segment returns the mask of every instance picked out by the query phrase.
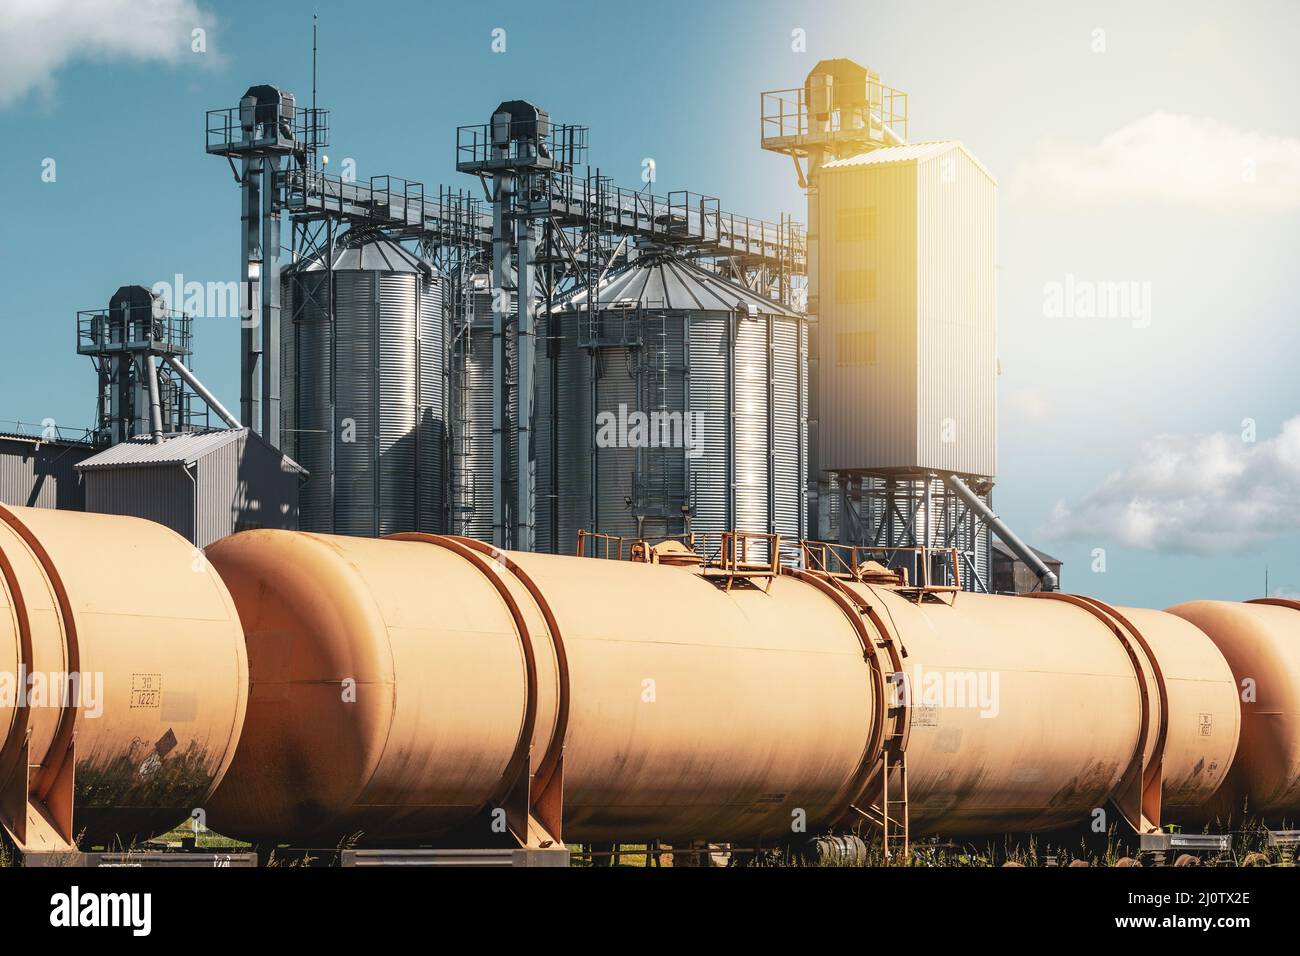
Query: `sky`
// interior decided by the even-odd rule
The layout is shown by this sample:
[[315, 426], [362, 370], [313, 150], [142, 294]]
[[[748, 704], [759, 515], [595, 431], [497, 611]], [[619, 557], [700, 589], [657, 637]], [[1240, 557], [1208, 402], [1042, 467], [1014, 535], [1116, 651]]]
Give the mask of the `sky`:
[[[322, 2], [311, 4], [200, 0], [0, 0], [0, 330], [0, 429], [17, 420], [89, 426], [95, 405], [91, 362], [75, 353], [75, 312], [104, 306], [117, 286], [175, 281], [231, 282], [239, 269], [239, 194], [224, 160], [203, 153], [204, 112], [235, 105], [249, 84], [271, 83], [311, 98], [311, 13], [320, 14], [319, 103], [331, 111], [331, 163], [353, 159], [359, 179], [384, 172], [436, 186], [478, 186], [454, 170], [455, 127], [485, 121], [498, 101], [523, 97], [546, 107], [557, 121], [590, 126], [591, 163], [623, 184], [639, 186], [643, 160], [654, 158], [659, 193], [682, 188], [719, 197], [723, 209], [764, 218], [807, 211], [788, 160], [759, 149], [758, 92], [798, 85], [819, 58], [851, 57], [909, 94], [911, 140], [960, 139], [999, 180], [999, 473], [994, 507], [1022, 536], [1065, 561], [1064, 588], [1123, 604], [1160, 607], [1195, 597], [1241, 599], [1263, 594], [1266, 569], [1273, 594], [1300, 594], [1300, 322], [1300, 288], [1292, 277], [1300, 232], [1300, 63], [1294, 55], [1300, 6], [1292, 3], [741, 2], [568, 3]], [[238, 406], [238, 337], [234, 319], [198, 319], [194, 367], [228, 408]], [[1089, 307], [1089, 292], [1110, 288], [1133, 292], [1114, 309]]]

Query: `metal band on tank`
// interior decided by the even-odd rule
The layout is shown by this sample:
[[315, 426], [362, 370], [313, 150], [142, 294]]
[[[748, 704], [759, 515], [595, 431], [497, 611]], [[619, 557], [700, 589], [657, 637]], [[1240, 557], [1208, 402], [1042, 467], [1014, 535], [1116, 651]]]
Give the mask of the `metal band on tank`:
[[[36, 537], [12, 511], [0, 505], [0, 519], [10, 526], [24, 541], [36, 556], [54, 593], [60, 614], [65, 644], [68, 675], [80, 672], [79, 644], [75, 623], [66, 591], [52, 559]], [[56, 759], [71, 747], [79, 701], [73, 701], [60, 708], [59, 720], [47, 753], [56, 756], [55, 760], [43, 761], [32, 788], [32, 794], [42, 801], [46, 798], [62, 767], [63, 759]]]
[[[1020, 596], [1032, 598], [1062, 601], [1085, 610], [1092, 614], [1115, 634], [1128, 655], [1137, 677], [1141, 707], [1141, 720], [1138, 744], [1133, 760], [1142, 760], [1152, 726], [1151, 704], [1148, 691], [1146, 675], [1142, 669], [1142, 662], [1134, 645], [1140, 650], [1153, 675], [1157, 690], [1159, 710], [1158, 729], [1153, 743], [1150, 763], [1144, 767], [1141, 785], [1143, 794], [1152, 785], [1159, 786], [1162, 774], [1161, 763], [1169, 725], [1169, 707], [1165, 679], [1156, 656], [1140, 630], [1113, 607], [1095, 598], [1058, 592], [1031, 592]], [[1153, 823], [1160, 824], [1157, 818]]]
[[540, 609], [549, 630], [556, 659], [558, 675], [557, 704], [554, 730], [545, 753], [538, 765], [534, 780], [534, 789], [539, 792], [545, 789], [563, 753], [570, 707], [568, 660], [560, 630], [551, 608], [540, 588], [526, 572], [504, 552], [476, 539], [450, 535], [448, 537], [463, 544], [504, 564], [528, 591]]
[[884, 726], [888, 716], [886, 702], [885, 677], [875, 642], [863, 621], [862, 614], [841, 592], [818, 575], [803, 569], [782, 566], [782, 573], [810, 585], [832, 600], [848, 620], [862, 645], [864, 661], [868, 663], [872, 674], [875, 703], [870, 737], [861, 759], [848, 784], [835, 798], [834, 802], [843, 805], [829, 817], [832, 824], [848, 815], [873, 783], [877, 763], [883, 750], [884, 738]]
[[506, 767], [504, 786], [508, 789], [514, 782], [510, 776], [511, 770], [522, 765], [526, 774], [528, 753], [535, 726], [537, 703], [537, 682], [535, 656], [530, 633], [520, 608], [506, 584], [488, 562], [457, 538], [420, 532], [404, 532], [385, 536], [384, 540], [401, 540], [428, 543], [445, 549], [465, 559], [486, 577], [502, 598], [515, 624], [525, 658], [526, 674], [526, 700], [523, 724], [514, 751]]
[[1250, 599], [1244, 603], [1256, 605], [1265, 605], [1283, 607], [1295, 610], [1300, 610], [1300, 601], [1282, 598], [1266, 598]]
[[[33, 666], [33, 652], [30, 619], [14, 568], [3, 548], [0, 548], [0, 575], [11, 599], [18, 630], [19, 652], [18, 668], [21, 674], [24, 665]], [[0, 786], [6, 783], [18, 769], [17, 764], [21, 759], [22, 748], [28, 732], [30, 707], [18, 707], [16, 720], [10, 731], [10, 739], [0, 744]], [[6, 510], [0, 505], [0, 512]]]

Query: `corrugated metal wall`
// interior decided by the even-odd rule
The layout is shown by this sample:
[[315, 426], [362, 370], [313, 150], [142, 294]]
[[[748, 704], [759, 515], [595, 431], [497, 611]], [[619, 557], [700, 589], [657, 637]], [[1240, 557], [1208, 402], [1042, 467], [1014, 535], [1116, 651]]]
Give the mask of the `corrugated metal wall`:
[[823, 169], [820, 174], [819, 299], [819, 462], [824, 472], [915, 466], [917, 450], [917, 179], [913, 164]]
[[996, 476], [996, 312], [996, 186], [961, 148], [918, 162], [918, 360], [919, 364], [918, 463], [935, 469], [982, 476]]
[[[900, 148], [905, 160], [824, 167], [819, 181], [820, 463], [824, 470], [852, 472], [892, 469], [935, 469], [988, 477], [996, 474], [996, 184], [957, 144], [940, 144], [933, 150]], [[877, 159], [891, 155], [888, 149], [871, 154]]]
[[549, 330], [545, 347], [539, 347], [536, 368], [535, 454], [537, 465], [537, 499], [536, 548], [541, 552], [574, 554], [577, 529], [592, 529], [590, 488], [593, 463], [592, 395], [590, 389], [593, 366], [592, 355], [577, 346], [579, 317], [571, 312], [548, 317]]
[[[804, 531], [807, 424], [806, 322], [786, 317], [738, 317], [722, 312], [647, 312], [634, 319], [642, 345], [635, 347], [609, 345], [588, 349], [577, 346], [580, 315], [556, 315], [555, 368], [539, 355], [537, 433], [538, 549], [571, 553], [580, 527], [629, 538], [675, 535], [687, 530], [683, 504], [693, 509], [689, 526], [716, 551], [720, 532], [734, 528], [762, 533], [779, 532], [792, 556]], [[669, 447], [639, 446], [620, 432], [637, 413], [666, 413]], [[750, 556], [763, 558], [766, 549], [755, 542]], [[602, 423], [610, 442], [598, 441]]]
[[91, 512], [134, 516], [152, 520], [171, 528], [190, 541], [195, 541], [196, 521], [196, 499], [194, 482], [189, 471], [180, 465], [88, 470], [84, 477], [86, 492], [86, 510]]
[[92, 447], [53, 442], [41, 442], [24, 437], [0, 436], [0, 502], [23, 506], [81, 510], [86, 506], [82, 480], [73, 467], [95, 452]]
[[199, 460], [194, 467], [196, 492], [196, 530], [195, 543], [202, 547], [235, 532], [257, 528], [297, 529], [299, 525], [298, 491], [301, 483], [299, 474], [285, 465], [283, 457], [258, 439], [245, 434], [238, 440], [214, 450]]
[[295, 366], [289, 380], [283, 424], [294, 436], [290, 447], [311, 476], [303, 490], [301, 524], [305, 530], [373, 536], [413, 530], [441, 532], [445, 529], [447, 430], [447, 338], [442, 279], [415, 272], [345, 269], [334, 271], [334, 332], [331, 336], [324, 270], [303, 270], [290, 274], [287, 284], [291, 317], [295, 300], [301, 303], [282, 349]]

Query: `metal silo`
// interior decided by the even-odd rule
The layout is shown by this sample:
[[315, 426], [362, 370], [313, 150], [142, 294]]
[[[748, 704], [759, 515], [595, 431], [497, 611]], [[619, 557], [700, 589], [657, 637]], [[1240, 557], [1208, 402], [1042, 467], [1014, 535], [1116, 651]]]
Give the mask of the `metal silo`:
[[428, 264], [391, 240], [364, 233], [344, 235], [336, 244], [332, 260], [323, 255], [299, 262], [285, 271], [285, 321], [282, 326], [284, 428], [289, 450], [312, 474], [301, 494], [301, 528], [308, 530], [371, 536], [407, 530], [444, 531], [445, 465], [447, 438], [447, 339], [443, 281]]
[[573, 553], [576, 529], [591, 527], [592, 421], [593, 396], [590, 390], [594, 359], [589, 351], [578, 346], [579, 316], [571, 311], [551, 315], [543, 343], [539, 343], [536, 376], [537, 397], [535, 439], [537, 494], [536, 549], [553, 553]]
[[[513, 467], [517, 446], [517, 403], [512, 393], [510, 406], [504, 410], [501, 423], [493, 423], [493, 294], [490, 275], [482, 274], [467, 277], [464, 314], [456, 318], [454, 335], [457, 340], [453, 353], [456, 372], [450, 398], [454, 425], [452, 532], [486, 541], [493, 540], [495, 509], [492, 479], [494, 426], [506, 430], [505, 495], [507, 502], [513, 501]], [[503, 345], [507, 380], [514, 381], [513, 311], [506, 323]], [[513, 310], [514, 292], [509, 292], [508, 310]]]
[[730, 529], [779, 534], [794, 552], [803, 535], [803, 474], [806, 458], [806, 327], [802, 316], [747, 288], [670, 254], [647, 252], [603, 283], [590, 310], [583, 290], [558, 304], [550, 317], [549, 356], [538, 358], [538, 549], [571, 553], [580, 527], [630, 539], [695, 533], [699, 550], [716, 550], [720, 533]]

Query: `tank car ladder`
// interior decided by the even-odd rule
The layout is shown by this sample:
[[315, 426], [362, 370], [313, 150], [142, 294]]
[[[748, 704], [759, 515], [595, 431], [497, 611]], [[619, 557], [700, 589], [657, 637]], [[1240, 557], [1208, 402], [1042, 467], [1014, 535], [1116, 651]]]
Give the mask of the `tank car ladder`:
[[[855, 805], [851, 808], [882, 832], [882, 852], [887, 862], [893, 857], [892, 845], [901, 838], [901, 858], [905, 859], [910, 851], [910, 815], [906, 755], [911, 720], [910, 693], [903, 664], [906, 651], [865, 598], [843, 583], [843, 579], [827, 569], [814, 572], [838, 591], [870, 624], [878, 639], [874, 640], [875, 652], [887, 685], [893, 688], [892, 699], [886, 704], [886, 714], [891, 719], [890, 732], [884, 739], [872, 780], [878, 780], [879, 802], [868, 804], [866, 808]], [[850, 576], [861, 581], [857, 572], [855, 555]], [[822, 566], [827, 568], [823, 557]]]
[[[897, 831], [901, 830], [901, 857], [906, 858], [910, 848], [910, 831], [906, 753], [904, 749], [895, 749], [894, 740], [902, 735], [896, 733], [886, 745], [881, 758], [882, 771], [881, 804], [879, 808], [873, 805], [870, 809], [879, 812], [883, 853], [887, 861], [891, 856], [891, 837], [898, 838]], [[891, 801], [891, 778], [897, 773], [899, 798]], [[896, 759], [891, 762], [891, 751]]]

